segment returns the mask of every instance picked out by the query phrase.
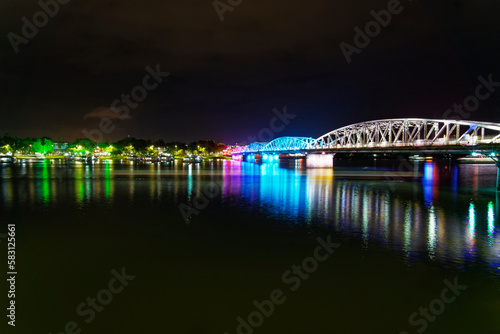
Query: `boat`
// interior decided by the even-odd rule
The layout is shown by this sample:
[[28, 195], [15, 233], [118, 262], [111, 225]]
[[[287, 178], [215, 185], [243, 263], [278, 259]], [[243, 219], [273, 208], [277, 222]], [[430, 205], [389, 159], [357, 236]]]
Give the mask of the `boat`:
[[416, 161], [422, 161], [431, 160], [427, 158], [429, 157], [423, 157], [418, 155], [414, 155], [409, 157], [409, 160]]
[[15, 157], [11, 155], [0, 155], [0, 162], [1, 164], [10, 163], [14, 163], [15, 161]]
[[17, 159], [18, 161], [23, 162], [44, 162], [46, 159], [44, 155], [37, 153], [36, 154], [23, 156]]
[[93, 163], [98, 161], [99, 160], [98, 157], [91, 155], [93, 156], [70, 156], [65, 158], [69, 161], [72, 161], [84, 163]]
[[458, 158], [457, 160], [458, 162], [468, 164], [466, 163], [473, 164], [494, 164], [497, 162], [491, 157], [464, 157], [462, 158]]
[[172, 162], [174, 161], [174, 157], [172, 155], [168, 154], [163, 154], [158, 157], [158, 158], [160, 162]]
[[91, 155], [93, 156], [89, 156], [83, 157], [82, 162], [91, 163], [97, 162], [99, 159], [95, 156]]
[[129, 161], [142, 162], [146, 161], [145, 160], [143, 156], [138, 156], [134, 155], [132, 156], [128, 156], [127, 159]]

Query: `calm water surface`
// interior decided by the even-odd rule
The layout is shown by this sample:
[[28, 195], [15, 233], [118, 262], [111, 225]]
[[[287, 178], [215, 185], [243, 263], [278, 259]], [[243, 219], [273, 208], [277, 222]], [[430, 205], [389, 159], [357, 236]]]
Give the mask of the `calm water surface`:
[[[271, 291], [279, 288], [287, 299], [253, 331], [263, 333], [413, 333], [425, 329], [425, 333], [500, 333], [500, 265], [499, 194], [495, 191], [496, 167], [492, 165], [458, 165], [448, 162], [419, 162], [400, 174], [395, 163], [377, 161], [337, 164], [334, 169], [306, 169], [300, 161], [288, 165], [268, 164], [261, 165], [230, 161], [162, 165], [107, 162], [91, 165], [54, 162], [0, 166], [0, 211], [4, 234], [8, 223], [17, 223], [17, 331], [21, 333], [63, 333], [67, 321], [74, 321], [84, 333], [237, 333], [238, 317], [246, 318], [257, 309], [251, 302], [269, 299]], [[76, 310], [78, 305], [107, 287], [113, 271], [123, 268], [135, 278], [88, 323]], [[313, 254], [319, 238], [329, 237], [341, 245], [327, 260], [318, 264], [293, 292], [282, 274]], [[445, 285], [444, 280], [457, 281], [467, 288], [434, 317], [415, 325], [409, 322], [410, 316], [440, 297]], [[3, 280], [0, 287], [5, 292], [7, 287]], [[8, 301], [2, 291], [3, 305]], [[418, 314], [414, 321], [426, 318]], [[4, 241], [0, 247], [6, 253]]]

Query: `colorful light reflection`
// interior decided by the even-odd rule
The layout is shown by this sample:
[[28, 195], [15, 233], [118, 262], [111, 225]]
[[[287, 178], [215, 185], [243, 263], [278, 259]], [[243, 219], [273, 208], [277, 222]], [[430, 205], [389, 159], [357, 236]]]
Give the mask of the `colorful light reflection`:
[[470, 246], [473, 246], [475, 241], [476, 223], [476, 210], [475, 206], [473, 202], [471, 202], [469, 208], [469, 231], [468, 235], [469, 243]]
[[439, 171], [436, 165], [432, 162], [426, 162], [424, 166], [424, 170], [422, 182], [423, 186], [424, 197], [425, 203], [428, 207], [433, 204], [433, 200], [437, 197], [438, 191], [438, 185]]
[[493, 239], [495, 230], [495, 220], [494, 207], [494, 203], [492, 202], [491, 201], [488, 205], [488, 234], [490, 239]]
[[429, 215], [428, 236], [428, 246], [429, 256], [432, 260], [434, 258], [436, 249], [436, 224], [437, 220], [436, 217], [435, 208], [432, 204], [429, 210]]

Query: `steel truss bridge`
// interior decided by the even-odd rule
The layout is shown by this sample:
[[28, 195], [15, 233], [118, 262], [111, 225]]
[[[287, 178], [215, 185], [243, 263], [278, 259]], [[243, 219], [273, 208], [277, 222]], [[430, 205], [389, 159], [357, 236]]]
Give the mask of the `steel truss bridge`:
[[416, 154], [420, 153], [453, 154], [469, 154], [473, 152], [481, 152], [485, 154], [496, 154], [500, 149], [500, 124], [488, 122], [459, 120], [444, 120], [413, 118], [405, 118], [403, 119], [390, 119], [370, 121], [349, 125], [329, 132], [316, 139], [305, 137], [283, 137], [277, 138], [268, 143], [255, 142], [245, 146], [239, 146], [232, 152], [233, 157], [238, 156], [301, 153], [317, 153], [321, 152], [336, 153], [346, 152], [355, 153], [403, 153]]

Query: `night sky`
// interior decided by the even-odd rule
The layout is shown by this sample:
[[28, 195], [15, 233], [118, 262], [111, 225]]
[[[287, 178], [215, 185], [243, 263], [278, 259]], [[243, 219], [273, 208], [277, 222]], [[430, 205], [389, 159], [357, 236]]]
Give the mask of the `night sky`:
[[[402, 13], [392, 15], [392, 21], [348, 64], [339, 46], [342, 41], [354, 45], [355, 26], [362, 28], [373, 19], [369, 11], [386, 9], [389, 1], [315, 0], [244, 0], [220, 20], [211, 0], [84, 0], [71, 0], [59, 9], [27, 44], [19, 44], [17, 55], [8, 37], [9, 31], [21, 36], [24, 15], [32, 22], [34, 14], [42, 9], [36, 1], [6, 0], [0, 3], [1, 38], [0, 49], [1, 114], [0, 131], [23, 137], [47, 136], [69, 140], [84, 136], [81, 131], [98, 128], [101, 118], [109, 117], [115, 129], [103, 138], [114, 141], [129, 135], [141, 138], [189, 141], [201, 139], [215, 139], [226, 143], [247, 142], [248, 136], [257, 136], [260, 130], [269, 126], [275, 108], [282, 110], [286, 105], [288, 113], [296, 116], [276, 137], [289, 135], [317, 137], [338, 127], [367, 120], [402, 117], [442, 118], [446, 110], [474, 93], [480, 75], [500, 80], [500, 2], [496, 0], [454, 0], [402, 1]], [[155, 67], [171, 74], [124, 118], [110, 110], [112, 102], [142, 83], [148, 66]], [[500, 87], [468, 117], [473, 120], [500, 122]]]

